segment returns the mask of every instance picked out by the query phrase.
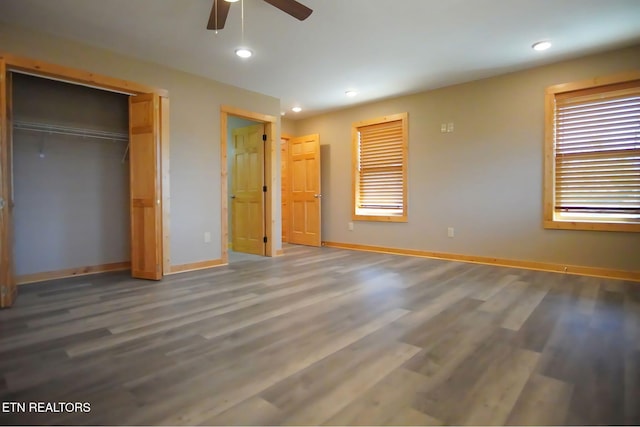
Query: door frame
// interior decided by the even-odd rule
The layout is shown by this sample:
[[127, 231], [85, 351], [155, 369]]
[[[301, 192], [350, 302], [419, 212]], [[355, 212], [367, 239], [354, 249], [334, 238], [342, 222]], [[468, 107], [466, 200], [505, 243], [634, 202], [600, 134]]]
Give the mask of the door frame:
[[[160, 183], [162, 219], [162, 275], [170, 274], [170, 265], [169, 190], [170, 175], [169, 170], [169, 111], [168, 106], [169, 94], [167, 90], [112, 77], [102, 75], [91, 72], [23, 57], [0, 51], [0, 59], [4, 59], [6, 66], [6, 72], [16, 72], [95, 88], [130, 95], [153, 93], [159, 95], [162, 106], [160, 110], [160, 121], [161, 145], [159, 154], [160, 168]], [[5, 137], [4, 131], [0, 137], [0, 147], [10, 147], [13, 143], [9, 136]]]
[[[250, 120], [264, 124], [267, 137], [264, 148], [264, 169], [266, 190], [264, 204], [264, 212], [265, 234], [267, 238], [267, 243], [265, 249], [265, 256], [271, 257], [276, 254], [275, 230], [276, 226], [274, 209], [276, 205], [274, 198], [276, 187], [280, 192], [280, 186], [277, 178], [278, 174], [274, 174], [277, 159], [274, 141], [276, 134], [277, 117], [225, 105], [220, 105], [220, 154], [221, 188], [221, 256], [222, 264], [227, 264], [229, 251], [228, 244], [229, 233], [228, 214], [228, 192], [227, 188], [228, 182], [227, 151], [228, 137], [227, 138], [228, 116], [230, 115]], [[278, 143], [278, 152], [280, 147]]]
[[[281, 134], [280, 141], [280, 148], [282, 151], [282, 145], [286, 145], [287, 157], [283, 160], [281, 156], [280, 169], [282, 171], [282, 162], [285, 162], [287, 165], [287, 179], [290, 180], [289, 177], [290, 172], [288, 162], [289, 164], [289, 141], [294, 137], [288, 134]], [[283, 234], [286, 227], [286, 242], [283, 238], [281, 243], [288, 243], [290, 239], [290, 223], [291, 221], [290, 212], [287, 212], [287, 221], [282, 221], [282, 217], [284, 213], [282, 210], [282, 196], [280, 202], [281, 210], [280, 217], [281, 221], [282, 233]], [[290, 203], [290, 197], [287, 195], [287, 202]], [[281, 187], [282, 189], [282, 174], [281, 172]], [[287, 187], [287, 193], [289, 192], [289, 187]], [[287, 209], [289, 211], [289, 203]]]

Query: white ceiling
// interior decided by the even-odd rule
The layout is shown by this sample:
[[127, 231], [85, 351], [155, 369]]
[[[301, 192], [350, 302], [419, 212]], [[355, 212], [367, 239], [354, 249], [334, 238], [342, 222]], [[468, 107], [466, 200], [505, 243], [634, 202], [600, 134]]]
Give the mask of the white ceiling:
[[[0, 0], [0, 20], [82, 42], [211, 78], [229, 84], [279, 98], [288, 118], [299, 118], [368, 101], [426, 90], [530, 67], [616, 47], [640, 43], [640, 0], [299, 0], [315, 11], [305, 22], [298, 21], [261, 0], [245, 0], [245, 44], [255, 52], [254, 57], [244, 61], [233, 54], [241, 42], [241, 3], [232, 4], [226, 27], [217, 34], [205, 29], [213, 0]], [[536, 52], [529, 47], [538, 40], [551, 40], [554, 46], [546, 52]], [[354, 99], [344, 96], [347, 89], [355, 89], [360, 93]], [[298, 104], [304, 111], [296, 114], [289, 110]]]

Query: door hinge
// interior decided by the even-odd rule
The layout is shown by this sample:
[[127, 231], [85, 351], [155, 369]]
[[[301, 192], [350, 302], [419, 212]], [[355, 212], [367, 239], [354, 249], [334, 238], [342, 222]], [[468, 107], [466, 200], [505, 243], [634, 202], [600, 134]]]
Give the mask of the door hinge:
[[262, 135], [262, 140], [266, 142], [267, 138], [267, 135], [265, 134]]
[[267, 186], [265, 186], [267, 185], [263, 186], [263, 192], [265, 192], [266, 194], [267, 190]]
[[263, 237], [263, 242], [266, 243], [267, 243], [268, 240], [266, 236]]

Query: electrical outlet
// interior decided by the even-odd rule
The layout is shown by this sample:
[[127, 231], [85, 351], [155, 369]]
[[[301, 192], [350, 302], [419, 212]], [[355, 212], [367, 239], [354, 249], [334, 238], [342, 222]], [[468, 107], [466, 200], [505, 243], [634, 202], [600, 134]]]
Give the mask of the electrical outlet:
[[207, 243], [211, 243], [211, 233], [209, 232], [204, 232], [204, 242]]
[[446, 123], [442, 123], [441, 126], [441, 133], [446, 133], [447, 131], [447, 125]]
[[447, 234], [449, 238], [453, 238], [455, 236], [455, 232], [453, 227], [449, 227], [447, 230]]
[[454, 124], [453, 122], [449, 122], [446, 127], [446, 131], [449, 132], [449, 133], [454, 131]]
[[348, 229], [349, 231], [353, 231], [354, 229], [354, 223], [352, 222], [348, 222]]

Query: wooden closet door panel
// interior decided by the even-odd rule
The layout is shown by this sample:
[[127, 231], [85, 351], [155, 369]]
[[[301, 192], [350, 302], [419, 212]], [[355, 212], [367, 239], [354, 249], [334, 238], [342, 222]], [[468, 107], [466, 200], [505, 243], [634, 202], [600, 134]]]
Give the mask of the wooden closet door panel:
[[157, 280], [162, 279], [162, 216], [160, 174], [160, 157], [159, 98], [158, 94], [144, 94], [130, 97], [129, 108], [130, 148], [130, 198], [131, 220], [131, 255], [132, 277]]
[[11, 86], [10, 75], [7, 71], [5, 60], [0, 59], [0, 199], [0, 308], [10, 307], [14, 303], [17, 292], [13, 266], [13, 235], [12, 212], [13, 207], [12, 186], [11, 155]]

